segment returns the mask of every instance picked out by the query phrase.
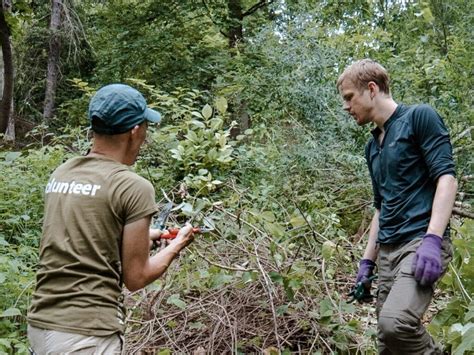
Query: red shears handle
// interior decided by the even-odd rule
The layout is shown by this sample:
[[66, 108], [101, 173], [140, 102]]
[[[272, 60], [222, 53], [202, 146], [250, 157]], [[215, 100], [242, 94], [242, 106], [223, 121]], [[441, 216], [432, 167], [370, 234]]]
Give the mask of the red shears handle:
[[[160, 238], [165, 239], [173, 239], [176, 237], [180, 230], [179, 228], [169, 228], [171, 229], [167, 229], [163, 234], [161, 234]], [[201, 228], [199, 227], [194, 227], [193, 229], [193, 233], [199, 233], [201, 232]]]

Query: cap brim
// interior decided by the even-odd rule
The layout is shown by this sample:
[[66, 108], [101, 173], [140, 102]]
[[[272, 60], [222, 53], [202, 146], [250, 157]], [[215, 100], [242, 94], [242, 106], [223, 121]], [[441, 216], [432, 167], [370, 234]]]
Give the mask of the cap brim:
[[158, 112], [149, 108], [146, 108], [144, 113], [144, 117], [145, 117], [147, 121], [154, 123], [160, 123], [161, 121], [161, 114]]

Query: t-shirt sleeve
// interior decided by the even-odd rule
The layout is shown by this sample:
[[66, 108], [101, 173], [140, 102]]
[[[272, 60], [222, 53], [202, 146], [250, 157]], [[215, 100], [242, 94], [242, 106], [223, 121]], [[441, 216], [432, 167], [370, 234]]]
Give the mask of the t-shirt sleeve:
[[382, 199], [378, 189], [378, 186], [374, 177], [372, 166], [372, 160], [370, 156], [370, 150], [371, 142], [370, 142], [366, 145], [365, 150], [365, 155], [368, 168], [371, 179], [373, 192], [374, 199], [374, 203], [373, 204], [375, 208], [380, 210], [381, 208]]
[[452, 155], [452, 148], [448, 132], [442, 119], [436, 111], [428, 105], [421, 105], [415, 108], [413, 119], [414, 119], [413, 126], [414, 134], [429, 171], [430, 178], [435, 182], [440, 176], [448, 174], [455, 176], [455, 167]]
[[155, 200], [155, 192], [151, 183], [145, 179], [132, 172], [124, 172], [117, 180], [114, 196], [110, 196], [118, 208], [118, 213], [124, 224], [124, 225], [129, 224], [147, 216], [155, 214], [157, 212], [157, 208]]

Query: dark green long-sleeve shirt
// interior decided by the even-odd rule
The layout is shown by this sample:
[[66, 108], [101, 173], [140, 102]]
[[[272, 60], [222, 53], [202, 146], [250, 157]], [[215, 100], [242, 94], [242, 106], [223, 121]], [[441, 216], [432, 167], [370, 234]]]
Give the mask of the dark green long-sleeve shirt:
[[381, 130], [377, 127], [372, 132], [372, 137], [366, 147], [366, 157], [372, 181], [374, 196], [374, 207], [380, 210], [378, 242], [385, 244], [405, 242], [421, 237], [426, 233], [430, 220], [433, 201], [436, 189], [436, 184], [439, 177], [446, 174], [455, 175], [455, 169], [452, 157], [452, 149], [448, 132], [441, 118], [433, 108], [428, 105], [418, 105], [412, 106], [398, 105], [394, 113], [384, 124], [385, 135], [381, 145], [378, 140]]

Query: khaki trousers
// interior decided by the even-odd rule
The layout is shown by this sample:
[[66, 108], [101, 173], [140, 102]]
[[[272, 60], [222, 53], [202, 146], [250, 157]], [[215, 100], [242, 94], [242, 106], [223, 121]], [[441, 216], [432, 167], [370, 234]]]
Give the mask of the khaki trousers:
[[[380, 355], [442, 354], [441, 350], [421, 324], [421, 320], [432, 299], [435, 286], [420, 286], [414, 278], [411, 272], [412, 261], [417, 249], [423, 239], [416, 239], [405, 244], [387, 245], [379, 244], [378, 263], [378, 286], [376, 307], [378, 320], [378, 349]], [[452, 246], [449, 238], [444, 238], [442, 245], [442, 265], [444, 274], [452, 257]]]
[[116, 334], [104, 337], [89, 336], [58, 331], [42, 329], [28, 325], [28, 336], [31, 348], [36, 355], [58, 355], [62, 354], [81, 355], [95, 355], [108, 354], [118, 355], [122, 354], [123, 336]]

